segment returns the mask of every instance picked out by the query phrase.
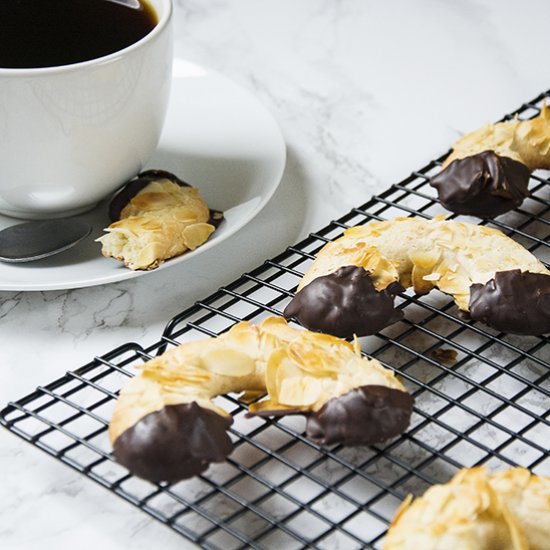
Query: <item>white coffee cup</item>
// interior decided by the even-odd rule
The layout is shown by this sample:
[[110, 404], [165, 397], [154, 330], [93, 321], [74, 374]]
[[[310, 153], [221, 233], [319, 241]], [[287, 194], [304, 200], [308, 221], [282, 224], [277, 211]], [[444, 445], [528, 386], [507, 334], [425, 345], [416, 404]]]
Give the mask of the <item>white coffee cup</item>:
[[117, 52], [93, 60], [57, 67], [9, 69], [0, 67], [0, 213], [18, 218], [35, 219], [68, 216], [90, 209], [140, 171], [157, 146], [164, 120], [170, 91], [172, 58], [172, 0], [147, 0], [156, 13], [158, 22], [151, 32], [135, 43]]

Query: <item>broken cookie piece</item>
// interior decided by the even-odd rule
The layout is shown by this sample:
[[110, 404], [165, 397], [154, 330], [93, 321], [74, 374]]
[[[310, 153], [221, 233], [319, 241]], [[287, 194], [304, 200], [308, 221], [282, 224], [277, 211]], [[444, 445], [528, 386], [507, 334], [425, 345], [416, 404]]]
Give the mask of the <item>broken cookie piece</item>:
[[115, 196], [110, 205], [109, 212], [113, 223], [105, 229], [106, 234], [96, 240], [102, 244], [102, 255], [117, 259], [132, 270], [147, 270], [156, 268], [166, 260], [180, 255], [189, 250], [193, 250], [207, 241], [223, 217], [221, 212], [211, 211], [200, 195], [198, 189], [187, 184], [169, 172], [157, 170], [151, 170], [142, 173], [135, 179], [131, 181]]

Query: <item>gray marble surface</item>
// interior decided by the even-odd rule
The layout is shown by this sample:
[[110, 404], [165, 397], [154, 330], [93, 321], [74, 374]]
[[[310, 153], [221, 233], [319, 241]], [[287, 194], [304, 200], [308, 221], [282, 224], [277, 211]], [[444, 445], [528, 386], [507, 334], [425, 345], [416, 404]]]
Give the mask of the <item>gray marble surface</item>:
[[[404, 1], [314, 0], [175, 0], [175, 55], [223, 73], [259, 98], [280, 124], [289, 150], [286, 170], [276, 194], [257, 218], [220, 246], [174, 268], [116, 284], [65, 291], [0, 293], [0, 403], [16, 399], [124, 342], [134, 340], [146, 345], [157, 340], [165, 323], [177, 312], [350, 209], [445, 151], [460, 134], [499, 117], [550, 87], [546, 68], [550, 43], [550, 4], [542, 0], [511, 1], [461, 0], [450, 2], [431, 0]], [[23, 550], [70, 548], [114, 550], [159, 547], [168, 550], [189, 546], [180, 536], [3, 430], [0, 434], [0, 548]]]

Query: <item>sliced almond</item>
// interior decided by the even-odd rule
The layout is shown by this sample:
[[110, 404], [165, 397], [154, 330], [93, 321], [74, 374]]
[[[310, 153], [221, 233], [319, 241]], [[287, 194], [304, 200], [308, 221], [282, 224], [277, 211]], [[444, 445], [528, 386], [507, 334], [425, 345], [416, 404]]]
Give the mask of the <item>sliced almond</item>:
[[265, 390], [251, 390], [243, 392], [239, 397], [239, 401], [245, 404], [251, 404], [255, 402], [266, 394]]
[[299, 368], [308, 373], [319, 376], [323, 376], [330, 373], [334, 370], [335, 366], [330, 364], [330, 361], [326, 361], [323, 351], [319, 348], [315, 348], [295, 342], [289, 346], [288, 352], [289, 356], [292, 360]]
[[272, 353], [269, 357], [266, 366], [265, 375], [266, 387], [267, 391], [270, 396], [278, 396], [278, 383], [277, 379], [281, 363], [286, 360], [287, 354], [286, 350], [283, 348], [279, 348]]
[[210, 350], [201, 356], [201, 364], [207, 370], [216, 374], [235, 377], [240, 377], [248, 375], [254, 372], [255, 368], [255, 361], [249, 356], [241, 352], [231, 348], [223, 348], [221, 347]]
[[445, 272], [438, 283], [438, 287], [440, 290], [449, 294], [453, 294], [457, 301], [457, 295], [466, 294], [469, 288], [472, 283], [473, 282], [466, 277], [461, 275], [454, 274], [451, 272]]
[[414, 264], [411, 274], [412, 283], [414, 290], [417, 294], [427, 294], [432, 290], [434, 286], [432, 282], [425, 277], [430, 274], [431, 270], [424, 269]]
[[158, 266], [158, 258], [162, 256], [162, 246], [152, 241], [140, 250], [135, 258], [133, 258], [127, 254], [127, 260], [132, 269], [144, 269]]
[[183, 238], [186, 245], [189, 249], [193, 250], [205, 242], [215, 229], [214, 226], [207, 223], [195, 223], [185, 228], [183, 232]]
[[427, 270], [431, 270], [439, 261], [441, 257], [441, 251], [434, 247], [433, 249], [427, 250], [419, 250], [410, 252], [409, 255], [410, 259], [414, 265], [422, 269]]
[[272, 411], [286, 411], [305, 410], [305, 407], [292, 407], [286, 406], [282, 404], [275, 400], [268, 399], [262, 401], [250, 404], [249, 411], [253, 414], [259, 414]]
[[283, 349], [284, 354], [281, 358], [275, 379], [276, 387], [276, 396], [281, 391], [281, 387], [284, 381], [294, 379], [299, 380], [303, 377], [303, 372], [290, 357], [287, 349]]
[[278, 397], [281, 404], [289, 406], [310, 406], [318, 400], [322, 392], [322, 382], [316, 377], [306, 376], [300, 379], [296, 378], [286, 378], [282, 380]]
[[422, 277], [423, 280], [426, 281], [437, 281], [441, 278], [441, 274], [436, 272], [435, 273], [431, 273]]

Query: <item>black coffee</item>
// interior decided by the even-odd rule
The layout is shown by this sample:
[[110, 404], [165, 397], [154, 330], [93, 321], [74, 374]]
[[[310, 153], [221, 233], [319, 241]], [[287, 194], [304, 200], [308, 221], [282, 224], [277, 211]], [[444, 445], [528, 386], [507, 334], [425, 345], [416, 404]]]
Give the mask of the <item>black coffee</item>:
[[152, 7], [144, 0], [0, 0], [0, 68], [33, 68], [65, 65], [97, 58], [120, 50], [138, 41], [152, 30], [157, 22], [157, 17]]

